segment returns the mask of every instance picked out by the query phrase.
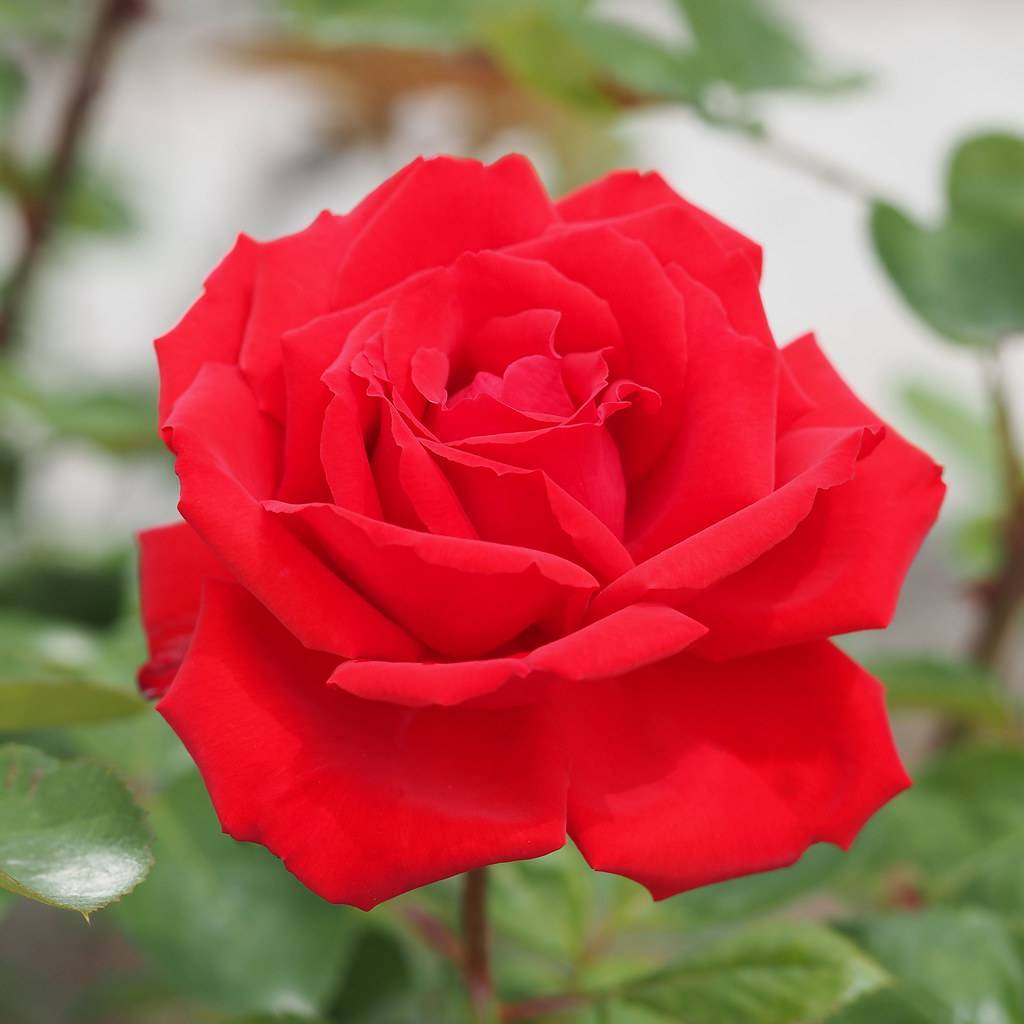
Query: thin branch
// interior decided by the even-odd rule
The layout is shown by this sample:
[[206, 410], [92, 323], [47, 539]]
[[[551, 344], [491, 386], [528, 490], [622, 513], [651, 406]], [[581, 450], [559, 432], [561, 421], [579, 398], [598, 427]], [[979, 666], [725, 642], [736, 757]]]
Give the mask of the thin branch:
[[491, 1024], [499, 1019], [498, 1011], [491, 973], [487, 911], [487, 876], [485, 867], [468, 871], [463, 877], [462, 915], [463, 953], [463, 971], [476, 1024]]
[[0, 349], [9, 344], [15, 329], [45, 246], [52, 232], [72, 180], [84, 135], [95, 101], [105, 80], [116, 42], [127, 26], [145, 12], [144, 0], [102, 0], [94, 25], [83, 49], [65, 101], [53, 151], [38, 187], [25, 189], [19, 199], [24, 228], [24, 243], [20, 254], [4, 287], [0, 316]]
[[999, 350], [996, 350], [986, 364], [986, 375], [996, 434], [1003, 466], [1005, 505], [1002, 534], [1003, 561], [995, 575], [983, 588], [984, 612], [971, 645], [972, 657], [982, 665], [993, 666], [999, 662], [1024, 597], [1024, 463], [1017, 443]]

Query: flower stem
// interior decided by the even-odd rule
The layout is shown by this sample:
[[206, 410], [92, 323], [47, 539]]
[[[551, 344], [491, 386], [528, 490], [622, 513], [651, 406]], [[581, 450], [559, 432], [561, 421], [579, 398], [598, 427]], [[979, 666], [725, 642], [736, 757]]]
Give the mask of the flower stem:
[[1003, 561], [984, 590], [984, 611], [972, 643], [972, 655], [977, 662], [989, 666], [998, 666], [1024, 597], [1024, 461], [1018, 449], [999, 351], [995, 350], [986, 365], [988, 388], [1003, 468], [1005, 504], [1002, 528]]
[[467, 872], [463, 879], [461, 914], [463, 949], [462, 967], [472, 1010], [474, 1024], [496, 1024], [500, 1019], [499, 1006], [494, 989], [490, 968], [489, 934], [487, 915], [487, 879], [486, 868], [479, 868]]

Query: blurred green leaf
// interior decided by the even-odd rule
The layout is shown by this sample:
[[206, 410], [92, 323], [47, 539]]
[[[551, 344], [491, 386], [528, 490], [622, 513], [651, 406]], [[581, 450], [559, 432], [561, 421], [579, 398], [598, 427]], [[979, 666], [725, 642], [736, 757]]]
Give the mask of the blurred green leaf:
[[14, 114], [23, 97], [26, 85], [25, 77], [17, 61], [6, 55], [0, 53], [0, 130], [4, 129]]
[[164, 790], [149, 809], [156, 838], [157, 864], [147, 885], [114, 909], [117, 920], [148, 957], [153, 968], [179, 993], [231, 1012], [290, 1012], [314, 1014], [324, 1007], [333, 995], [357, 925], [356, 913], [328, 904], [304, 888], [277, 859], [260, 847], [238, 843], [223, 834], [198, 776], [192, 773]]
[[572, 106], [597, 111], [610, 111], [614, 105], [600, 87], [598, 68], [590, 51], [580, 42], [575, 31], [579, 19], [572, 16], [576, 5], [553, 0], [515, 4], [476, 19], [476, 33], [509, 75], [531, 90], [555, 98]]
[[776, 922], [749, 927], [704, 945], [668, 969], [631, 985], [618, 997], [628, 1005], [652, 1012], [654, 1020], [675, 1021], [684, 1020], [689, 1024], [791, 1024], [795, 1021], [818, 1020], [888, 983], [887, 972], [848, 941], [823, 927], [797, 922]]
[[122, 188], [116, 180], [109, 175], [94, 168], [85, 168], [76, 172], [60, 212], [61, 224], [81, 232], [111, 235], [126, 235], [137, 226], [133, 211], [122, 195]]
[[997, 917], [979, 908], [937, 909], [919, 912], [874, 916], [846, 926], [844, 930], [908, 987], [922, 990], [942, 1003], [951, 1021], [976, 1022], [980, 1024], [1016, 1024], [1024, 1019], [1024, 965], [1017, 956], [1007, 931]]
[[975, 136], [961, 143], [952, 156], [947, 184], [948, 206], [944, 219], [935, 227], [922, 226], [894, 205], [876, 201], [871, 214], [871, 235], [880, 260], [908, 304], [941, 335], [962, 344], [990, 347], [1006, 337], [1024, 331], [1024, 230], [1020, 178], [1024, 140], [1002, 135]]
[[885, 684], [889, 705], [896, 709], [934, 711], [968, 723], [983, 725], [1005, 725], [1013, 719], [1015, 708], [998, 679], [991, 671], [977, 664], [925, 656], [877, 658], [868, 667]]
[[0, 37], [7, 39], [28, 38], [50, 43], [61, 42], [76, 38], [82, 31], [91, 13], [89, 6], [71, 0], [4, 0], [0, 5]]
[[857, 84], [861, 78], [849, 75], [839, 76], [826, 72], [796, 30], [761, 0], [675, 0], [684, 15], [697, 45], [695, 60], [701, 76], [707, 83], [726, 82], [741, 91], [784, 89], [831, 90]]
[[972, 137], [959, 146], [952, 158], [949, 174], [949, 194], [950, 206], [955, 212], [981, 217], [1024, 228], [1024, 138], [1003, 133], [992, 133]]
[[998, 454], [993, 429], [980, 414], [965, 403], [960, 395], [923, 381], [911, 381], [902, 388], [901, 397], [909, 411], [928, 433], [967, 469], [974, 473], [979, 482], [988, 485], [994, 496], [998, 470]]
[[860, 999], [829, 1019], [829, 1024], [948, 1024], [949, 1014], [945, 1006], [925, 992], [905, 985], [892, 988], [886, 988]]
[[977, 869], [991, 858], [1003, 863], [1003, 850], [1010, 848], [1024, 826], [1024, 749], [1015, 746], [981, 745], [950, 748], [917, 771], [913, 788], [885, 807], [867, 824], [844, 860], [838, 876], [839, 892], [861, 905], [868, 901], [899, 905], [956, 902]]
[[60, 762], [33, 748], [10, 744], [0, 747], [0, 887], [53, 906], [76, 910], [86, 915], [124, 896], [144, 879], [152, 864], [149, 836], [142, 813], [123, 784], [101, 766], [85, 761]]
[[156, 427], [155, 398], [147, 393], [136, 394], [123, 389], [106, 391], [58, 392], [41, 389], [8, 371], [0, 373], [0, 397], [8, 412], [15, 409], [26, 413], [57, 437], [87, 441], [115, 454], [130, 454], [162, 449], [162, 443]]
[[412, 969], [402, 945], [392, 932], [382, 928], [368, 927], [361, 932], [355, 945], [341, 989], [331, 1008], [330, 1015], [332, 1019], [349, 1024], [360, 1024], [385, 1016], [409, 996], [414, 980]]
[[0, 607], [46, 619], [62, 619], [89, 627], [107, 627], [118, 621], [124, 605], [126, 561], [123, 552], [90, 559], [74, 553], [53, 551], [29, 551], [12, 564], [0, 565]]
[[470, 16], [474, 9], [495, 7], [493, 0], [280, 0], [283, 10], [295, 18], [299, 27], [326, 41], [334, 40], [391, 45], [451, 48], [471, 43]]
[[62, 624], [44, 623], [17, 616], [0, 618], [0, 732], [10, 732], [103, 721], [136, 715], [147, 706], [130, 688], [113, 686], [103, 675], [100, 641], [95, 637]]

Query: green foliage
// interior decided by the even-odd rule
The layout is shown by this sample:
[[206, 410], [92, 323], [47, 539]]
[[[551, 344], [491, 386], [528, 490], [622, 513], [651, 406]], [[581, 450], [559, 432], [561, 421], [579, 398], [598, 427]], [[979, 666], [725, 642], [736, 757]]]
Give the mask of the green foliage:
[[743, 94], [768, 89], [829, 90], [852, 84], [855, 79], [825, 73], [796, 31], [759, 0], [677, 0], [680, 16], [689, 25], [692, 45], [667, 46], [654, 36], [605, 18], [584, 0], [460, 0], [442, 3], [413, 0], [281, 0], [282, 6], [300, 29], [328, 42], [396, 47], [481, 50], [493, 57], [512, 79], [528, 89], [580, 109], [604, 111], [627, 99], [628, 103], [670, 100], [706, 106], [707, 93], [724, 83]]
[[199, 777], [192, 773], [163, 790], [149, 808], [156, 839], [156, 865], [147, 884], [115, 908], [116, 919], [148, 957], [152, 968], [179, 994], [234, 1013], [290, 1011], [315, 1014], [332, 998], [356, 927], [356, 913], [328, 905], [303, 887], [263, 848], [238, 843], [222, 834]]
[[628, 985], [618, 996], [620, 1003], [650, 1012], [653, 1021], [685, 1021], [689, 1024], [734, 1024], [737, 1020], [757, 1024], [790, 1024], [797, 1021], [818, 1020], [888, 983], [886, 972], [855, 946], [829, 930], [814, 925], [795, 922], [777, 922], [743, 929], [699, 947], [666, 970]]
[[944, 1019], [985, 1024], [1017, 1024], [1024, 1019], [1024, 968], [1003, 923], [989, 912], [966, 907], [958, 910], [938, 909], [921, 912], [880, 915], [847, 926], [848, 933], [877, 958], [912, 992], [920, 990], [940, 1003], [948, 1016]]
[[125, 557], [122, 552], [92, 559], [75, 553], [52, 551], [30, 551], [8, 564], [0, 563], [0, 608], [49, 620], [62, 619], [81, 626], [97, 628], [109, 627], [118, 620], [124, 608]]
[[[123, 197], [119, 183], [109, 174], [88, 166], [76, 171], [57, 214], [57, 226], [86, 234], [125, 235], [135, 228], [136, 220], [130, 206]], [[46, 188], [46, 169], [42, 166], [21, 166], [9, 158], [0, 163], [0, 192], [6, 192], [20, 204], [32, 203]]]
[[885, 683], [889, 706], [895, 709], [932, 711], [963, 722], [988, 726], [1005, 726], [1012, 721], [1017, 709], [992, 671], [975, 664], [925, 656], [878, 659], [867, 666]]
[[114, 454], [127, 455], [160, 450], [161, 442], [155, 423], [155, 397], [145, 393], [133, 393], [124, 389], [64, 392], [40, 389], [16, 374], [0, 372], [0, 396], [8, 416], [13, 411], [26, 415], [54, 438], [86, 441]]
[[988, 347], [1024, 330], [1024, 222], [1020, 169], [1024, 162], [1024, 139], [1010, 135], [989, 133], [965, 140], [953, 153], [947, 179], [947, 207], [943, 220], [935, 226], [924, 226], [890, 203], [875, 202], [871, 218], [871, 232], [876, 251], [891, 279], [911, 307], [940, 334], [953, 341], [972, 346]]
[[45, 624], [19, 617], [0, 618], [0, 649], [4, 654], [0, 666], [0, 733], [110, 720], [136, 715], [147, 707], [131, 690], [113, 685], [103, 675], [103, 657], [99, 641], [89, 634], [63, 625]]
[[12, 58], [0, 53], [0, 130], [5, 129], [18, 107], [24, 94], [25, 88], [25, 77], [18, 62]]
[[778, 16], [761, 0], [674, 0], [683, 13], [696, 44], [695, 51], [687, 57], [704, 81], [726, 83], [740, 91], [795, 89], [816, 91], [850, 87], [860, 81], [856, 76], [836, 76], [824, 70], [794, 27]]
[[90, 913], [124, 896], [144, 879], [152, 863], [148, 831], [142, 813], [123, 784], [100, 765], [85, 761], [60, 762], [30, 747], [10, 744], [0, 747], [0, 887], [49, 905]]

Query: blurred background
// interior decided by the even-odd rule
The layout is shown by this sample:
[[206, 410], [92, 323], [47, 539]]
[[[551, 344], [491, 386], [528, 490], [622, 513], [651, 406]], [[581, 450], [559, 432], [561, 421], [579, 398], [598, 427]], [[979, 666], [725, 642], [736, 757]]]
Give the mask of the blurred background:
[[[175, 517], [176, 479], [156, 437], [153, 339], [175, 323], [240, 230], [262, 239], [302, 228], [324, 207], [341, 212], [416, 154], [529, 155], [556, 195], [619, 165], [658, 170], [679, 192], [764, 244], [766, 309], [780, 344], [811, 328], [846, 379], [880, 414], [946, 464], [951, 490], [941, 521], [912, 572], [892, 630], [848, 642], [889, 684], [901, 743], [923, 782], [874, 824], [848, 860], [816, 852], [794, 869], [682, 897], [654, 910], [628, 885], [582, 875], [572, 854], [500, 872], [497, 900], [505, 987], [529, 995], [585, 988], [592, 975], [613, 994], [599, 1009], [554, 1006], [507, 1019], [637, 1022], [1024, 1022], [1024, 755], [1021, 748], [1019, 606], [1024, 595], [1024, 487], [1019, 458], [1024, 402], [1024, 256], [1024, 4], [1014, 0], [443, 0], [0, 0], [0, 735], [63, 769], [85, 756], [113, 768], [130, 804], [113, 817], [138, 833], [134, 868], [90, 902], [18, 881], [16, 866], [26, 805], [0, 806], [0, 886], [38, 899], [0, 895], [0, 1023], [243, 1021], [274, 1013], [356, 1022], [462, 1020], [442, 958], [414, 937], [450, 916], [444, 885], [366, 917], [320, 904], [261, 852], [223, 840], [178, 743], [131, 691], [142, 643], [135, 617], [132, 532]], [[796, 985], [821, 995], [773, 1003], [763, 991], [740, 1006], [722, 993], [746, 982], [728, 975], [719, 995], [631, 1006], [626, 981], [712, 940], [727, 943], [774, 922], [798, 922], [779, 963], [823, 975]], [[89, 910], [130, 889], [146, 871], [150, 845], [157, 865], [142, 886], [86, 925], [65, 907]], [[609, 916], [623, 927], [596, 952], [581, 931]], [[43, 835], [77, 835], [55, 809], [36, 823]]]

